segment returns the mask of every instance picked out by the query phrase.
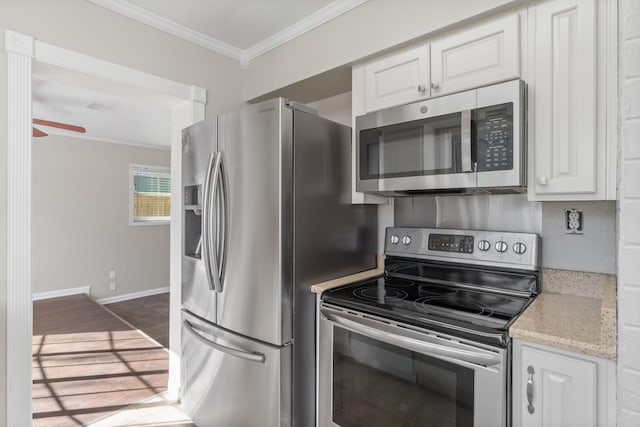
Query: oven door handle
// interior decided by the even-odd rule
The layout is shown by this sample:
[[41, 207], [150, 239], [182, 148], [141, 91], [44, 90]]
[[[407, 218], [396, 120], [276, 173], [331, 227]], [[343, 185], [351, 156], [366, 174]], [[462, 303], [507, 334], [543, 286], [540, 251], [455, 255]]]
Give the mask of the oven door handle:
[[430, 355], [446, 357], [471, 363], [476, 365], [489, 366], [499, 365], [502, 361], [498, 355], [489, 352], [485, 353], [474, 351], [460, 349], [424, 341], [404, 335], [400, 329], [390, 325], [384, 324], [376, 324], [376, 327], [372, 327], [329, 311], [322, 308], [322, 314], [330, 321], [374, 339], [392, 344], [410, 350]]

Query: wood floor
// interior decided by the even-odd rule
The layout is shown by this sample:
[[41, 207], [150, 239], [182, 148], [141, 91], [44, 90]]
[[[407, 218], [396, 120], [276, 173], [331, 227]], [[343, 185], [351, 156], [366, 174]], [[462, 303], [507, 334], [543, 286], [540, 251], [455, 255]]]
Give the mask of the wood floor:
[[[84, 425], [118, 410], [140, 402], [165, 391], [168, 377], [168, 351], [119, 319], [84, 294], [34, 301], [33, 372], [33, 427], [75, 426]], [[157, 332], [152, 326], [147, 326], [148, 331]], [[158, 332], [158, 338], [162, 339], [164, 333]]]
[[154, 339], [164, 347], [168, 349], [169, 343], [169, 292], [115, 303], [104, 305], [110, 310], [142, 331]]

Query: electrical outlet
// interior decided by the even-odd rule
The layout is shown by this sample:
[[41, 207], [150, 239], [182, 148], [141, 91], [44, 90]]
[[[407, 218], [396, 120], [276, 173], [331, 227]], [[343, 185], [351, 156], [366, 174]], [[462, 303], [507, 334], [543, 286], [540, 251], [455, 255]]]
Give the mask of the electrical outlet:
[[114, 280], [112, 283], [111, 281], [109, 286], [111, 291], [115, 291], [116, 289], [116, 284]]
[[110, 270], [109, 273], [109, 278], [111, 279], [115, 279], [116, 277], [116, 271], [114, 270]]
[[577, 209], [565, 209], [565, 216], [566, 234], [583, 234], [583, 228], [584, 224], [583, 222], [584, 218], [583, 216], [583, 212]]

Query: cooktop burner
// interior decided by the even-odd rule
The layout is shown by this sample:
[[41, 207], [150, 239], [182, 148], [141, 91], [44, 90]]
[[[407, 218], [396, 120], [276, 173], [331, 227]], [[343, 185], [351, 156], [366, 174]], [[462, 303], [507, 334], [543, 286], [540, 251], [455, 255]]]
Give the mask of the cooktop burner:
[[482, 289], [474, 290], [458, 287], [392, 277], [380, 277], [327, 291], [323, 295], [324, 301], [339, 305], [373, 312], [391, 318], [420, 322], [420, 319], [436, 317], [452, 323], [463, 323], [483, 328], [506, 330], [511, 321], [530, 303], [530, 298], [492, 293]]
[[457, 289], [438, 285], [420, 285], [418, 289], [420, 294], [425, 296], [432, 295], [436, 295], [455, 294], [457, 291]]
[[415, 307], [427, 313], [431, 313], [434, 311], [432, 307], [440, 307], [455, 310], [462, 310], [470, 314], [490, 316], [493, 314], [493, 310], [488, 306], [461, 297], [453, 296], [443, 296], [439, 297], [433, 297], [421, 298], [415, 301], [414, 302]]
[[372, 300], [384, 304], [386, 301], [396, 299], [405, 299], [408, 297], [408, 293], [400, 289], [395, 288], [387, 286], [383, 286], [383, 289], [377, 289], [377, 287], [362, 287], [358, 288], [353, 291], [353, 295], [361, 299], [368, 300]]

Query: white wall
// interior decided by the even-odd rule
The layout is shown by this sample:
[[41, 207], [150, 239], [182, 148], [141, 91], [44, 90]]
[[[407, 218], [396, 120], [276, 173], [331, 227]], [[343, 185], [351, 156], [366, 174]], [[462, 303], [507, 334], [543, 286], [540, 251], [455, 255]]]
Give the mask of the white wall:
[[[32, 275], [33, 293], [39, 293], [90, 285], [94, 300], [169, 286], [169, 225], [129, 226], [129, 163], [159, 166], [170, 166], [170, 151], [51, 135], [45, 138], [34, 139], [33, 150], [32, 261]], [[116, 270], [116, 291], [109, 291], [109, 270]]]
[[524, 0], [452, 0], [445, 2], [418, 0], [370, 0], [331, 21], [330, 21], [251, 61], [245, 75], [243, 90], [245, 100], [250, 100], [284, 87], [357, 61], [390, 48], [422, 38], [479, 15], [494, 13], [498, 10], [524, 3]]
[[621, 427], [640, 426], [640, 3], [636, 0], [620, 0], [621, 33], [620, 54], [621, 65], [620, 74], [620, 86], [622, 94], [620, 105], [621, 119], [621, 136], [619, 170], [620, 183], [619, 192], [619, 235], [618, 296], [619, 320], [618, 403], [618, 422]]
[[[241, 105], [241, 68], [238, 62], [135, 21], [83, 0], [0, 0], [0, 46], [4, 46], [4, 30], [8, 29], [33, 36], [39, 40], [82, 53], [182, 83], [199, 86], [208, 90], [207, 117], [214, 117], [216, 113], [234, 109]], [[6, 200], [7, 178], [4, 172], [0, 174], [0, 258], [0, 391], [0, 426], [5, 425], [6, 403], [6, 288]], [[7, 60], [3, 49], [0, 56], [0, 171], [7, 171], [6, 130], [6, 99], [7, 95], [6, 78]]]

